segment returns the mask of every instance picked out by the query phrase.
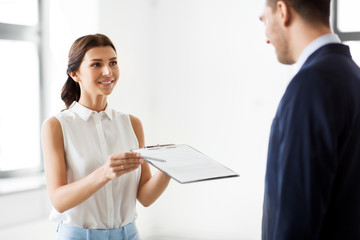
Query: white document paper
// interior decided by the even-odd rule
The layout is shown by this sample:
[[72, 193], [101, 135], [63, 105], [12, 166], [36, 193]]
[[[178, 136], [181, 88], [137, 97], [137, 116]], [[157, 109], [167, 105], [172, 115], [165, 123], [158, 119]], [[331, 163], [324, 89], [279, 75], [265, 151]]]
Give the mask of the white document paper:
[[140, 153], [144, 159], [155, 167], [180, 183], [187, 183], [208, 180], [231, 177], [238, 177], [238, 174], [202, 153], [187, 145], [184, 144], [180, 145], [171, 145], [137, 149], [132, 150], [130, 151]]

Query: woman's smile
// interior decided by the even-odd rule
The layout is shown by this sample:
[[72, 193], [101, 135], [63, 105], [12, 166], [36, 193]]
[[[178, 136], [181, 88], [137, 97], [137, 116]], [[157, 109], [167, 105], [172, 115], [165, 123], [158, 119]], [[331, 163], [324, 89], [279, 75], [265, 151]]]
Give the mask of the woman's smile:
[[111, 86], [114, 82], [116, 80], [110, 80], [106, 79], [106, 80], [99, 81], [98, 83], [102, 85], [109, 86]]

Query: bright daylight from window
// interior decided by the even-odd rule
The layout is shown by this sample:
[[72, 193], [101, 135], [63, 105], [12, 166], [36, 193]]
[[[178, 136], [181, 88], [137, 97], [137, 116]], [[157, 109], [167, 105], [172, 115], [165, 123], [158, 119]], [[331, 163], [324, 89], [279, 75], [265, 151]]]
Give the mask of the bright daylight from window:
[[0, 122], [0, 176], [2, 171], [7, 171], [34, 168], [39, 168], [41, 164], [40, 145], [40, 80], [39, 57], [39, 48], [35, 39], [39, 38], [37, 28], [39, 21], [39, 0], [0, 0], [0, 48], [1, 56], [0, 60], [1, 72], [0, 105], [1, 103]]
[[340, 31], [345, 32], [356, 32], [360, 31], [360, 16], [359, 18], [360, 1], [358, 0], [338, 0], [337, 5], [338, 3], [338, 27]]
[[20, 169], [25, 168], [36, 167], [40, 164], [39, 115], [39, 72], [37, 46], [29, 42], [0, 40], [0, 52], [1, 52], [0, 65], [3, 70], [1, 76], [0, 101], [1, 105], [0, 122], [0, 171]]
[[3, 23], [16, 24], [33, 26], [38, 24], [38, 0], [0, 0], [0, 22]]
[[[338, 27], [341, 32], [360, 32], [360, 16], [359, 18], [360, 1], [358, 0], [338, 0]], [[360, 41], [348, 41], [350, 42], [345, 42], [345, 44], [349, 45], [351, 49], [352, 56], [355, 61], [359, 66], [360, 64]]]

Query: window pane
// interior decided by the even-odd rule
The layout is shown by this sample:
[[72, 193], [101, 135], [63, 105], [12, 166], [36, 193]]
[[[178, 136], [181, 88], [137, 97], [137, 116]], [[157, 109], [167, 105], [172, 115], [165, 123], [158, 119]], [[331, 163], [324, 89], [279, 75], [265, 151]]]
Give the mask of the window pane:
[[338, 27], [340, 31], [345, 32], [360, 32], [360, 16], [359, 18], [360, 1], [358, 0], [349, 0], [345, 1], [343, 0], [339, 0], [337, 1], [338, 7]]
[[350, 42], [346, 42], [344, 43], [350, 47], [350, 49], [352, 57], [356, 63], [360, 66], [360, 41], [348, 41]]
[[39, 166], [40, 162], [40, 128], [39, 124], [40, 120], [39, 111], [39, 62], [37, 48], [35, 44], [29, 42], [5, 40], [0, 40], [0, 48], [1, 56], [0, 60], [1, 72], [0, 105], [1, 109], [0, 114], [0, 171], [20, 169]]
[[38, 0], [0, 0], [0, 22], [5, 23], [13, 24], [28, 25], [33, 26], [38, 24]]

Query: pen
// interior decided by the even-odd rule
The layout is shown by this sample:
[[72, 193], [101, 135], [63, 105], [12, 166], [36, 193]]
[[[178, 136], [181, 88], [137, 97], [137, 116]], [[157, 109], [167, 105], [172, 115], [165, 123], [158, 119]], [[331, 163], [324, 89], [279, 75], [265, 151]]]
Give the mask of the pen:
[[152, 157], [148, 157], [148, 156], [141, 155], [140, 157], [142, 158], [151, 160], [161, 162], [166, 162], [166, 160], [161, 159]]

